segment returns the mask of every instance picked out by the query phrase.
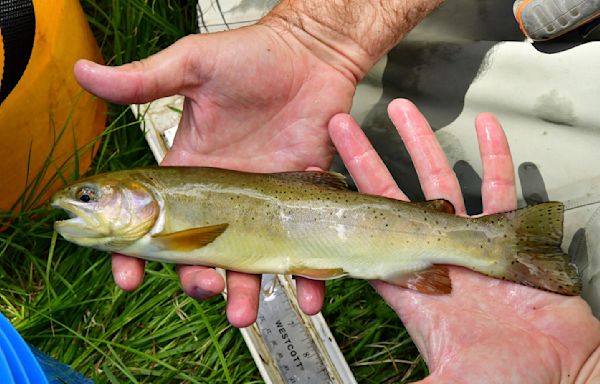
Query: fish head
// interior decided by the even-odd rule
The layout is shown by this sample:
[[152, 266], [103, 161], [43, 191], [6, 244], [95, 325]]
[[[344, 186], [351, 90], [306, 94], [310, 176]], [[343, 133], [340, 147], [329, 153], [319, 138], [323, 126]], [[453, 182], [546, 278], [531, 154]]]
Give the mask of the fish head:
[[119, 179], [107, 174], [84, 179], [66, 187], [58, 192], [52, 197], [51, 204], [54, 208], [63, 209], [71, 218], [55, 222], [55, 230], [66, 239], [79, 245], [110, 251], [118, 251], [147, 234], [154, 226], [159, 216], [160, 207], [158, 201], [150, 189], [131, 178], [124, 177]]

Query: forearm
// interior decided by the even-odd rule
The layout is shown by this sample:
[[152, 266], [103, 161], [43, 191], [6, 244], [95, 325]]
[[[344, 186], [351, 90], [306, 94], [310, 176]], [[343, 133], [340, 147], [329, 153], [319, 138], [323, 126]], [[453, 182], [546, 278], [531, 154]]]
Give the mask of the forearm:
[[444, 0], [284, 0], [261, 21], [262, 24], [278, 27], [283, 31], [291, 32], [302, 44], [326, 61], [348, 73], [360, 80], [372, 66], [426, 16]]

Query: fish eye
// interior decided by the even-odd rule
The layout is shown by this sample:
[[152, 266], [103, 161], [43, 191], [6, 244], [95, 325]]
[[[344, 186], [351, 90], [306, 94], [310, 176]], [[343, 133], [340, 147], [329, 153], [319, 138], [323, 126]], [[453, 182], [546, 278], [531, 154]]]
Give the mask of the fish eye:
[[80, 188], [79, 188], [76, 193], [76, 198], [81, 201], [85, 203], [87, 203], [91, 201], [95, 201], [97, 197], [97, 194], [95, 189], [90, 187], [85, 186]]

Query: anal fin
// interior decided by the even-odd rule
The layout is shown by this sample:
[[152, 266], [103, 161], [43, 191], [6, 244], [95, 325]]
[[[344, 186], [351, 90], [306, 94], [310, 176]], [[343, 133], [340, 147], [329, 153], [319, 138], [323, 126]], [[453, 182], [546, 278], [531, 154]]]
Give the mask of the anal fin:
[[195, 228], [171, 233], [154, 235], [152, 239], [160, 248], [165, 249], [184, 252], [200, 248], [212, 242], [226, 230], [229, 224], [225, 223], [215, 225]]
[[447, 266], [443, 265], [433, 265], [427, 269], [387, 279], [384, 280], [391, 284], [417, 291], [421, 293], [437, 295], [446, 294], [450, 294], [452, 290], [452, 286]]

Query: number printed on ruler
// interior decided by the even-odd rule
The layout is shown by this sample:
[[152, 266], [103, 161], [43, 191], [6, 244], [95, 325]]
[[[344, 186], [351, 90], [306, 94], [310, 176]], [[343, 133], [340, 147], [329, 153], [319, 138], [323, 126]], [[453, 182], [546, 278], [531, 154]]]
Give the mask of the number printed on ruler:
[[257, 323], [259, 329], [271, 354], [276, 362], [287, 383], [326, 383], [331, 382], [327, 369], [318, 353], [315, 345], [299, 315], [279, 285], [276, 278], [269, 281], [263, 281], [263, 286]]

